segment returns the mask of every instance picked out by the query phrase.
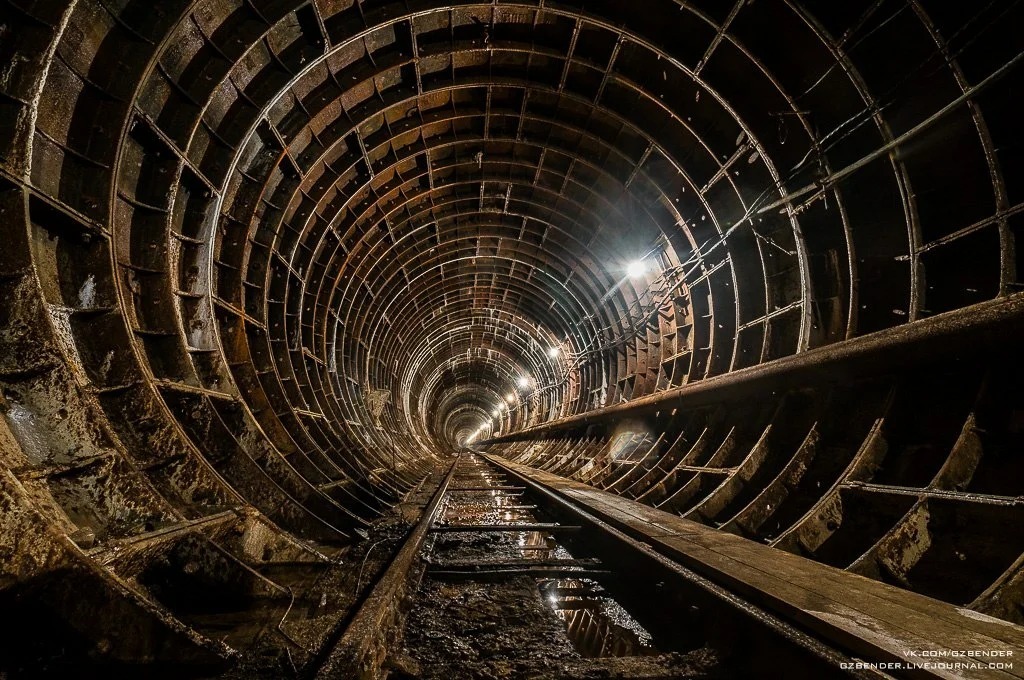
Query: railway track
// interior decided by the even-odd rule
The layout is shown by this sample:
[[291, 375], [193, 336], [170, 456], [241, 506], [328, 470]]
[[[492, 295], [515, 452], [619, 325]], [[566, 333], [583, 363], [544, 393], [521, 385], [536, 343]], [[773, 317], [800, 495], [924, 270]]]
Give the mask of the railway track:
[[480, 455], [465, 452], [431, 482], [438, 484], [420, 519], [319, 668], [317, 677], [457, 679], [496, 678], [884, 677], [875, 671], [840, 671], [853, 657], [655, 552], [651, 547], [606, 523], [562, 495]]

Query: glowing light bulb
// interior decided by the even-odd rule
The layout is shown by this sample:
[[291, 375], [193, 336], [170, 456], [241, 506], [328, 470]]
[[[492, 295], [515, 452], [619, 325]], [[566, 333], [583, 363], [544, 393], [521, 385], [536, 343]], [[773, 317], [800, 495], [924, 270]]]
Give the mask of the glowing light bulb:
[[557, 347], [553, 347], [548, 350], [548, 356], [553, 359], [558, 357], [560, 354], [560, 349]]
[[632, 278], [637, 278], [646, 273], [647, 269], [646, 263], [642, 260], [636, 260], [631, 262], [630, 262], [627, 268], [627, 275]]
[[523, 376], [518, 379], [518, 386], [525, 389], [529, 387], [531, 383], [531, 379], [527, 376]]

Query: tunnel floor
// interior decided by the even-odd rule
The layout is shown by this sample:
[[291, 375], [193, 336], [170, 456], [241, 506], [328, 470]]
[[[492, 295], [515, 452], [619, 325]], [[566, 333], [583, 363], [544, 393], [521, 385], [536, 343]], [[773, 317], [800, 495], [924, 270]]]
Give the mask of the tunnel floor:
[[[426, 548], [428, 567], [414, 598], [403, 633], [388, 663], [397, 670], [395, 678], [439, 680], [454, 677], [474, 678], [634, 678], [729, 677], [710, 649], [671, 656], [660, 655], [645, 631], [646, 645], [632, 631], [640, 626], [619, 606], [621, 625], [599, 613], [611, 602], [579, 606], [585, 598], [558, 595], [572, 588], [582, 593], [602, 590], [597, 582], [572, 579], [573, 571], [599, 569], [599, 565], [552, 567], [553, 577], [560, 568], [566, 578], [538, 578], [528, 573], [534, 566], [541, 571], [556, 562], [565, 565], [574, 561], [553, 535], [542, 532], [458, 533], [437, 534]], [[520, 494], [485, 490], [488, 485], [499, 489], [507, 481], [490, 467], [468, 460], [457, 469], [449, 499], [437, 522], [439, 526], [479, 525], [536, 522], [535, 512], [522, 505]], [[458, 491], [459, 487], [479, 487], [480, 491]]]

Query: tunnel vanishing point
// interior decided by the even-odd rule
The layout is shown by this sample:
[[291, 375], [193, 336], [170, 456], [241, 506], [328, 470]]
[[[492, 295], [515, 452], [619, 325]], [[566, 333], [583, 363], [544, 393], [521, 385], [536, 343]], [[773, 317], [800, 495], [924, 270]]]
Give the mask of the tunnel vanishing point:
[[[0, 5], [0, 489], [0, 677], [434, 677], [401, 633], [433, 560], [415, 555], [451, 527], [441, 514], [453, 489], [519, 490], [538, 514], [527, 527], [565, 539], [570, 553], [536, 564], [479, 560], [468, 569], [618, 573], [617, 599], [648, 629], [672, 628], [666, 645], [718, 650], [737, 645], [798, 649], [785, 669], [760, 658], [761, 677], [801, 677], [800, 653], [831, 661], [835, 676], [1024, 677], [1024, 657], [1008, 668], [906, 669], [892, 664], [947, 649], [949, 662], [1024, 649], [1024, 253], [1016, 238], [1024, 228], [1024, 4], [1015, 0], [1, 0]], [[529, 676], [511, 660], [506, 677], [577, 677], [567, 667]], [[467, 666], [450, 666], [446, 678], [479, 677]], [[659, 587], [660, 607], [644, 603], [646, 587]]]

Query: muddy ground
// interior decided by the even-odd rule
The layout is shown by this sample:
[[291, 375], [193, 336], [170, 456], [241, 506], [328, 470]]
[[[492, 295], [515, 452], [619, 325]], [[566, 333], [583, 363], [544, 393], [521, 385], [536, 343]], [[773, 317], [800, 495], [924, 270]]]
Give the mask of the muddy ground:
[[[406, 623], [404, 637], [396, 644], [388, 664], [393, 680], [526, 680], [622, 678], [723, 678], [721, 661], [711, 651], [703, 649], [683, 654], [674, 653], [624, 657], [584, 658], [569, 638], [565, 623], [542, 598], [537, 578], [520, 575], [496, 582], [436, 580], [427, 575], [420, 585]], [[429, 555], [434, 564], [471, 559], [493, 561], [523, 557], [520, 534], [474, 534], [452, 533], [436, 540]]]
[[416, 603], [408, 618], [404, 639], [397, 645], [402, 650], [391, 659], [392, 678], [404, 680], [523, 680], [623, 678], [699, 678], [728, 677], [717, 674], [720, 664], [714, 654], [704, 649], [686, 654], [664, 654], [652, 656], [585, 659], [577, 651], [567, 635], [564, 622], [542, 601], [536, 580], [529, 577], [519, 577], [502, 583], [446, 583], [427, 579], [422, 583]]

